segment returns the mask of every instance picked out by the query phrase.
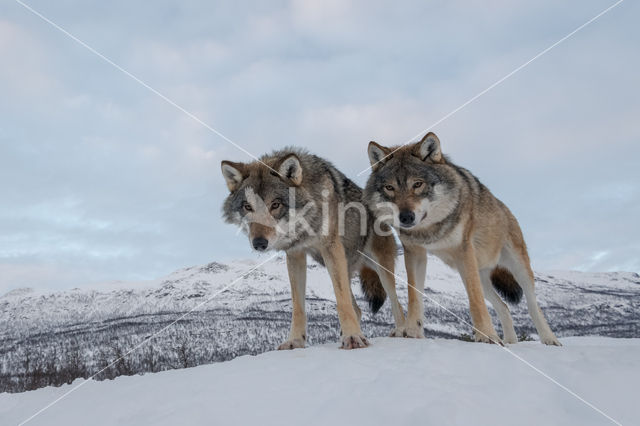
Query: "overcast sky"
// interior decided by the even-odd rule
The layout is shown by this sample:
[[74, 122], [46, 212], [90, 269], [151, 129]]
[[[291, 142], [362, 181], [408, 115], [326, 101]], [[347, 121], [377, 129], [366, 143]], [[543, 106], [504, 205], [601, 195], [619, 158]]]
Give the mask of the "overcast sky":
[[[301, 145], [330, 160], [360, 184], [365, 182], [368, 140], [394, 145], [408, 140], [615, 2], [613, 0], [518, 2], [509, 1], [357, 2], [340, 1], [304, 2], [119, 1], [105, 2], [27, 0], [28, 4], [255, 155], [286, 145]], [[248, 156], [12, 0], [0, 4], [0, 293], [21, 286], [63, 288], [97, 281], [157, 278], [180, 267], [254, 256], [246, 239], [221, 221], [220, 208], [227, 190], [219, 169], [220, 160], [249, 161]], [[522, 225], [535, 269], [623, 270], [640, 272], [640, 83], [640, 34], [638, 2], [626, 1], [434, 128], [453, 160], [473, 171], [514, 213]]]

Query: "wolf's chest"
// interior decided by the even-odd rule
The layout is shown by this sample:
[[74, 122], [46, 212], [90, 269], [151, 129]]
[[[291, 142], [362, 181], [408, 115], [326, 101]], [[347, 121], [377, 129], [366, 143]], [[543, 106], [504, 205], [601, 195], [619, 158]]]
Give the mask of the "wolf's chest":
[[421, 246], [426, 248], [428, 253], [436, 256], [448, 265], [455, 269], [455, 250], [462, 242], [464, 227], [460, 223], [444, 236], [439, 237], [433, 234], [411, 235], [401, 235], [402, 244], [416, 245]]
[[433, 252], [454, 248], [459, 246], [462, 241], [464, 228], [461, 223], [443, 235], [439, 232], [432, 232], [424, 231], [417, 233], [401, 233], [400, 237], [403, 243], [413, 245], [417, 245], [425, 247], [428, 251]]

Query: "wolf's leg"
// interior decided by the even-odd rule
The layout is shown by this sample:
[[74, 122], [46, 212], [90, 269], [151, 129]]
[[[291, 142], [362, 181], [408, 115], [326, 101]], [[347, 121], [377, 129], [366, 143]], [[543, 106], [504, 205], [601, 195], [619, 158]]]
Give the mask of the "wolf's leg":
[[300, 348], [304, 348], [306, 341], [306, 325], [307, 321], [305, 309], [306, 275], [306, 253], [301, 252], [287, 252], [286, 256], [288, 273], [291, 287], [292, 303], [292, 319], [289, 337], [287, 341], [278, 346], [278, 350]]
[[512, 318], [507, 305], [499, 296], [494, 289], [490, 279], [490, 269], [485, 269], [480, 271], [480, 277], [482, 282], [484, 294], [486, 298], [492, 305], [499, 317], [503, 331], [503, 341], [506, 343], [517, 343], [517, 336], [513, 324]]
[[[390, 334], [391, 337], [401, 337], [407, 334], [406, 333], [404, 328], [405, 322], [405, 318], [403, 310], [398, 300], [395, 285], [395, 277], [388, 266], [385, 266], [385, 269], [377, 266], [377, 272], [380, 278], [380, 280], [389, 298], [394, 319], [395, 327]], [[394, 265], [390, 265], [392, 269]], [[385, 270], [389, 268], [389, 271]]]
[[358, 305], [352, 290], [351, 286], [349, 286], [349, 290], [351, 294], [351, 299], [352, 305], [356, 314], [358, 319], [358, 323], [362, 322], [361, 321], [362, 313]]
[[456, 266], [462, 278], [469, 299], [471, 316], [474, 328], [474, 336], [476, 341], [488, 343], [502, 343], [493, 326], [485, 301], [476, 258], [473, 246], [469, 243], [463, 246], [459, 257], [456, 262]]
[[424, 316], [424, 305], [423, 292], [425, 283], [427, 260], [426, 248], [419, 246], [404, 246], [405, 265], [408, 279], [408, 305], [407, 318], [405, 322], [405, 329], [403, 334], [407, 337], [424, 338], [423, 320]]
[[549, 345], [561, 346], [561, 344], [552, 331], [549, 326], [537, 302], [535, 294], [534, 275], [529, 263], [528, 254], [516, 251], [512, 247], [503, 252], [505, 256], [504, 262], [506, 266], [514, 276], [519, 284], [522, 288], [526, 298], [528, 311], [535, 325], [538, 334], [542, 343]]
[[341, 341], [341, 348], [346, 349], [360, 348], [368, 346], [368, 342], [362, 333], [360, 327], [352, 302], [349, 276], [345, 252], [340, 238], [336, 236], [334, 237], [329, 236], [322, 244], [322, 257], [331, 277], [337, 302], [337, 309], [342, 332]]
[[386, 253], [381, 253], [375, 249], [375, 244], [373, 256], [376, 262], [376, 271], [380, 279], [380, 281], [389, 299], [395, 323], [395, 327], [390, 334], [391, 337], [399, 337], [403, 336], [405, 319], [402, 307], [399, 302], [396, 291], [396, 285], [394, 272], [395, 262], [395, 255], [390, 256]]
[[400, 337], [404, 335], [404, 327], [405, 319], [402, 307], [399, 302], [397, 297], [395, 276], [394, 272], [395, 268], [395, 260], [397, 252], [395, 239], [391, 236], [385, 236], [374, 234], [372, 240], [372, 254], [376, 262], [376, 271], [380, 279], [380, 281], [389, 299], [395, 323], [395, 328], [390, 335], [392, 337]]

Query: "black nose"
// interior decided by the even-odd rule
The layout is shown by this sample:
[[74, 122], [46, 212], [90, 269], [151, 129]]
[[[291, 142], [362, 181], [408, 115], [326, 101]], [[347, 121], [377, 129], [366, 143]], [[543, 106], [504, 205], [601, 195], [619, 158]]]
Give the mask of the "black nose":
[[414, 212], [410, 211], [403, 211], [399, 213], [399, 220], [401, 224], [405, 226], [409, 226], [413, 224], [415, 220], [415, 216]]
[[254, 248], [255, 249], [259, 251], [265, 251], [268, 245], [268, 240], [262, 237], [257, 237], [252, 240], [252, 244]]

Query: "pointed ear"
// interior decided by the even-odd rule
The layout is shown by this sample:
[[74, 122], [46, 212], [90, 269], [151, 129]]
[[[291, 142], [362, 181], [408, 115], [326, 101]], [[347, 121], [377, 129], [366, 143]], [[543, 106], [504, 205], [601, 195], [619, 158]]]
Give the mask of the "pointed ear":
[[415, 145], [414, 154], [415, 156], [419, 157], [422, 161], [426, 161], [428, 159], [436, 163], [439, 163], [443, 161], [443, 156], [441, 151], [439, 138], [432, 132], [428, 132], [422, 139], [422, 140]]
[[221, 170], [224, 177], [227, 185], [230, 191], [232, 192], [238, 188], [244, 179], [245, 164], [241, 163], [236, 163], [228, 161], [221, 161]]
[[371, 166], [374, 171], [392, 157], [390, 149], [382, 146], [373, 141], [371, 141], [368, 146], [368, 154]]
[[291, 181], [295, 185], [297, 186], [301, 184], [303, 175], [302, 174], [302, 167], [298, 157], [293, 153], [285, 157], [278, 168], [278, 172], [283, 179]]

